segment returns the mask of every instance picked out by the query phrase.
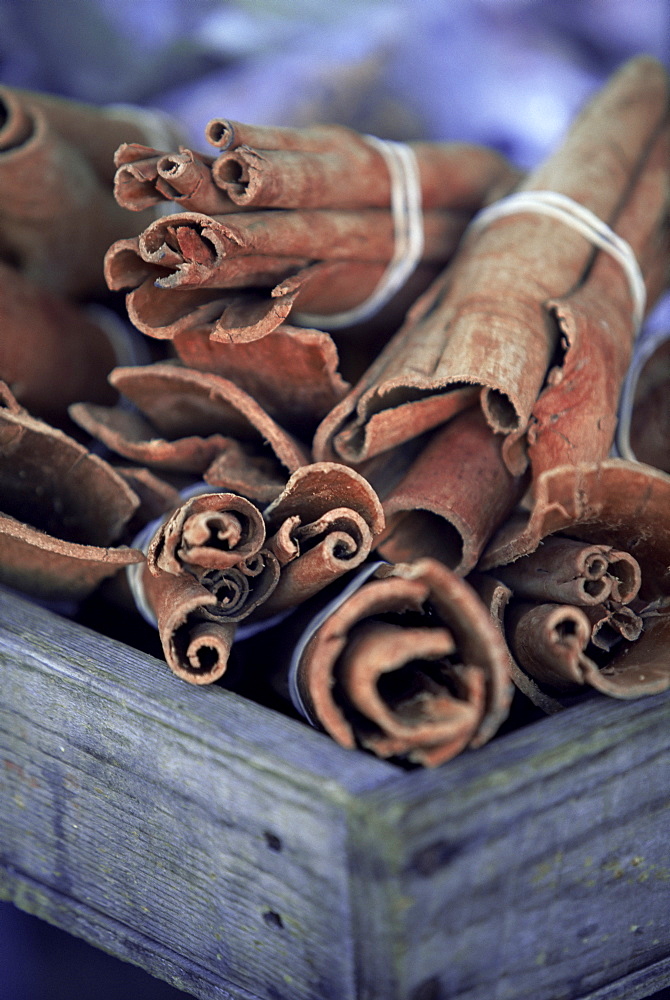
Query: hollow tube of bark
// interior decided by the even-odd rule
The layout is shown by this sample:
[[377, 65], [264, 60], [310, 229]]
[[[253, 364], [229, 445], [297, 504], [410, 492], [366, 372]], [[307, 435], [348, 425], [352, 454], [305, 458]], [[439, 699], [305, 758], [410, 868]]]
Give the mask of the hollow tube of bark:
[[[405, 323], [349, 395], [325, 419], [315, 437], [315, 456], [320, 460], [342, 460], [356, 464], [388, 446], [383, 422], [390, 421], [392, 442], [438, 424], [444, 421], [444, 396], [461, 395], [479, 386], [481, 405], [492, 428], [505, 433], [526, 427], [557, 345], [556, 327], [548, 323], [543, 303], [572, 291], [586, 276], [596, 254], [585, 238], [554, 218], [524, 213], [500, 218], [463, 243], [452, 263], [409, 313]], [[637, 57], [622, 67], [575, 120], [564, 141], [547, 161], [520, 183], [520, 191], [549, 190], [566, 196], [583, 205], [616, 230], [618, 218], [665, 122], [668, 102], [668, 75], [660, 63], [649, 57]], [[452, 404], [452, 414], [465, 404]]]
[[437, 430], [415, 460], [411, 464], [400, 482], [382, 501], [388, 526], [376, 544], [377, 553], [392, 562], [408, 562], [423, 556], [437, 557], [458, 574], [464, 576], [472, 570], [493, 533], [509, 514], [523, 491], [524, 480], [512, 477], [501, 458], [501, 439], [490, 430], [479, 407], [471, 407]]
[[[380, 151], [357, 132], [341, 129], [338, 134], [344, 141], [326, 150], [253, 148], [245, 145], [223, 152], [211, 167], [214, 181], [237, 205], [246, 207], [356, 209], [389, 207], [391, 200], [391, 182], [386, 162]], [[416, 157], [423, 205], [425, 209], [444, 207], [474, 209], [484, 202], [492, 190], [512, 187], [519, 175], [500, 154], [480, 146], [463, 143], [409, 142]]]
[[511, 588], [515, 595], [527, 599], [558, 602], [580, 606], [598, 606], [611, 599], [620, 603], [627, 603], [637, 595], [641, 580], [640, 566], [629, 553], [620, 553], [605, 545], [589, 545], [573, 539], [554, 535], [546, 539], [533, 553], [497, 570], [498, 577]]
[[300, 703], [308, 716], [344, 747], [363, 746], [382, 756], [405, 756], [418, 763], [434, 767], [469, 746], [479, 746], [494, 733], [508, 712], [511, 690], [505, 664], [505, 645], [489, 614], [470, 586], [434, 559], [387, 568], [383, 579], [371, 579], [353, 591], [341, 605], [326, 616], [313, 634], [298, 646], [295, 681]]
[[374, 540], [383, 528], [384, 516], [379, 499], [366, 479], [353, 470], [335, 463], [316, 463], [299, 468], [291, 477], [282, 493], [264, 512], [268, 533], [268, 546], [277, 557], [281, 566], [281, 575], [277, 587], [262, 609], [263, 617], [273, 615], [300, 604], [349, 571], [361, 565], [370, 553]]

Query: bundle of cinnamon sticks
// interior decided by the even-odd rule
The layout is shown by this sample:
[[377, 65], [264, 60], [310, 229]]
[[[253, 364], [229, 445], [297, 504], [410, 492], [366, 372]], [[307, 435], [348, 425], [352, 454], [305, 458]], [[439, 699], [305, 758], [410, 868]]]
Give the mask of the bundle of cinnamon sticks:
[[[7, 476], [2, 482], [1, 579], [36, 596], [80, 598], [92, 593], [134, 610], [157, 628], [167, 664], [179, 678], [197, 684], [224, 683], [258, 699], [273, 698], [341, 743], [399, 761], [433, 767], [492, 738], [520, 698], [553, 713], [589, 691], [622, 699], [654, 694], [670, 686], [670, 474], [660, 446], [644, 448], [645, 428], [660, 368], [646, 369], [629, 422], [638, 455], [612, 458], [620, 396], [641, 322], [670, 283], [670, 79], [658, 61], [640, 56], [621, 67], [583, 110], [549, 159], [525, 176], [492, 149], [453, 143], [389, 144], [338, 125], [285, 130], [216, 119], [206, 129], [212, 153], [186, 149], [168, 134], [162, 147], [115, 117], [104, 191], [127, 228], [94, 227], [106, 246], [94, 249], [84, 221], [71, 221], [71, 239], [88, 262], [95, 257], [118, 304], [116, 318], [152, 349], [145, 358], [119, 355], [76, 297], [89, 281], [82, 269], [56, 287], [41, 277], [39, 261], [53, 252], [41, 245], [31, 264], [26, 222], [0, 222], [13, 325], [0, 348], [0, 377], [5, 380], [0, 462], [22, 455], [21, 489]], [[87, 145], [92, 110], [44, 103], [32, 94], [25, 106], [50, 121], [93, 173], [104, 156]], [[17, 112], [12, 149], [28, 135]], [[47, 211], [49, 232], [61, 233], [56, 212]], [[77, 465], [75, 496], [63, 493]], [[0, 95], [11, 109], [18, 95]]]

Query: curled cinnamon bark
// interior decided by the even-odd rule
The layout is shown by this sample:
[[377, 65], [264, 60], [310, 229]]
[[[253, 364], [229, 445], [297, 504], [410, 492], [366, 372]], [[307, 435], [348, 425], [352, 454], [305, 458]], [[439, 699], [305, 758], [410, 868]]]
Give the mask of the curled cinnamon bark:
[[236, 630], [236, 623], [214, 620], [207, 616], [207, 611], [217, 605], [217, 596], [206, 588], [194, 577], [187, 574], [176, 575], [165, 573], [155, 576], [145, 570], [143, 574], [146, 598], [154, 614], [167, 664], [178, 677], [195, 684], [211, 684], [225, 673]]
[[[314, 449], [317, 459], [338, 459], [355, 464], [417, 433], [440, 423], [470, 403], [475, 390], [491, 428], [504, 433], [525, 429], [556, 348], [556, 325], [548, 321], [545, 303], [572, 291], [587, 275], [595, 253], [582, 234], [550, 216], [520, 213], [499, 218], [465, 240], [451, 265], [408, 315], [408, 319], [354, 389], [323, 422], [316, 435]], [[566, 196], [584, 206], [615, 229], [633, 185], [667, 119], [668, 76], [661, 64], [647, 56], [628, 61], [583, 111], [556, 152], [518, 186], [521, 192], [548, 190]]]
[[581, 607], [601, 605], [610, 599], [625, 604], [636, 598], [641, 582], [640, 566], [629, 553], [619, 553], [609, 546], [585, 544], [572, 539], [558, 536], [549, 536], [535, 552], [497, 570], [499, 578], [521, 597], [535, 600], [556, 601]]
[[438, 558], [458, 574], [465, 575], [473, 568], [494, 531], [511, 511], [523, 490], [524, 480], [511, 476], [501, 457], [501, 438], [492, 432], [478, 407], [472, 407], [435, 432], [398, 484], [382, 501], [388, 526], [375, 547], [382, 557], [394, 562], [405, 562], [428, 555]]
[[478, 747], [493, 735], [508, 712], [511, 694], [504, 643], [489, 614], [470, 586], [434, 559], [425, 559], [387, 569], [383, 578], [365, 582], [323, 620], [312, 636], [298, 646], [295, 681], [299, 700], [308, 717], [325, 730], [344, 747], [364, 746], [381, 756], [402, 756], [427, 766], [437, 766], [469, 746]]
[[[321, 149], [299, 130], [293, 130], [290, 144], [273, 147], [241, 144], [223, 151], [211, 167], [215, 182], [235, 204], [245, 207], [355, 209], [388, 207], [391, 201], [391, 182], [386, 161], [377, 147], [357, 132], [337, 125], [319, 130], [327, 139]], [[416, 156], [422, 202], [425, 209], [444, 207], [475, 209], [496, 186], [511, 185], [518, 176], [502, 156], [490, 149], [465, 143], [442, 143], [414, 142], [408, 144]], [[262, 142], [273, 142], [273, 135], [259, 131], [256, 136]], [[282, 135], [274, 132], [281, 142]]]
[[118, 543], [139, 504], [138, 497], [112, 467], [64, 433], [33, 417], [18, 404], [4, 383], [0, 383], [0, 577], [3, 583], [40, 598], [80, 600], [87, 596], [106, 578], [115, 574], [123, 567], [143, 560], [140, 550]]
[[149, 217], [138, 217], [129, 226], [128, 215], [115, 203], [111, 188], [114, 151], [122, 139], [143, 139], [160, 128], [169, 144], [177, 139], [174, 129], [165, 117], [130, 108], [122, 112], [2, 86], [0, 90], [0, 115], [4, 123], [0, 129], [0, 255], [44, 288], [74, 295], [104, 290], [102, 263], [104, 252], [113, 241], [148, 224]]
[[224, 673], [238, 622], [252, 614], [270, 595], [279, 578], [279, 566], [273, 554], [264, 548], [265, 527], [261, 514], [253, 504], [238, 495], [227, 493], [200, 493], [183, 500], [175, 510], [153, 530], [147, 546], [146, 566], [131, 576], [131, 585], [138, 607], [147, 618], [156, 623], [168, 666], [180, 677], [196, 684], [212, 683]]
[[296, 606], [323, 589], [333, 581], [358, 566], [368, 557], [376, 537], [384, 527], [384, 516], [379, 499], [367, 480], [353, 470], [335, 463], [317, 463], [304, 466], [293, 473], [282, 493], [264, 511], [268, 534], [268, 547], [276, 556], [281, 567], [281, 575], [277, 587], [261, 609], [264, 617]]
[[330, 335], [324, 332], [282, 325], [262, 339], [248, 343], [233, 344], [213, 340], [206, 329], [189, 330], [175, 337], [173, 344], [176, 353], [186, 367], [223, 376], [253, 397], [274, 420], [299, 438], [310, 440], [318, 422], [343, 396], [349, 387], [338, 372], [338, 351]]
[[[631, 289], [617, 260], [608, 253], [599, 253], [585, 281], [576, 291], [561, 299], [547, 302], [546, 307], [549, 322], [555, 323], [559, 340], [559, 357], [547, 375], [546, 384], [533, 407], [529, 425], [521, 433], [509, 435], [505, 443], [505, 456], [510, 467], [518, 471], [529, 461], [535, 478], [545, 470], [569, 462], [600, 461], [609, 455], [617, 425], [617, 406], [623, 380], [630, 363], [637, 327]], [[656, 140], [617, 221], [616, 231], [630, 246], [639, 265], [646, 289], [646, 310], [650, 310], [667, 284], [667, 217], [670, 194], [670, 127], [666, 126]]]
[[107, 375], [116, 362], [114, 345], [94, 313], [88, 312], [63, 297], [40, 287], [14, 268], [0, 262], [0, 376], [10, 387], [18, 402], [36, 416], [60, 425], [66, 422], [68, 405], [85, 397], [99, 404], [113, 404], [117, 394], [107, 380]]
[[242, 497], [231, 493], [207, 493], [189, 498], [181, 503], [155, 534], [149, 547], [148, 558], [151, 566], [174, 574], [184, 571], [195, 572], [197, 566], [204, 570], [227, 569], [248, 558], [260, 550], [265, 540], [265, 527], [262, 516], [257, 507]]
[[241, 210], [214, 184], [211, 174], [211, 168], [214, 158], [181, 146], [174, 152], [161, 151], [138, 144], [123, 143], [115, 153], [114, 198], [121, 207], [133, 211], [140, 211], [167, 201], [177, 202], [184, 210], [216, 214]]
[[[132, 289], [126, 297], [130, 320], [147, 335], [165, 339], [207, 322], [213, 339], [243, 341], [259, 339], [278, 326], [294, 307], [326, 314], [339, 313], [362, 303], [378, 284], [395, 252], [395, 225], [390, 211], [383, 209], [352, 211], [301, 210], [252, 212], [246, 214], [210, 216], [199, 212], [180, 213], [157, 220], [135, 240], [122, 239], [110, 247], [105, 258], [105, 274], [110, 289]], [[454, 251], [470, 217], [470, 212], [446, 210], [423, 213], [424, 241], [420, 264], [430, 279]]]
[[161, 362], [150, 365], [114, 369], [109, 380], [137, 409], [108, 408], [82, 403], [69, 407], [73, 420], [117, 453], [151, 468], [203, 475], [210, 484], [268, 502], [280, 492], [289, 474], [308, 460], [306, 450], [274, 421], [249, 395], [228, 380], [210, 373], [191, 370], [170, 362]]
[[614, 656], [599, 665], [589, 653], [603, 647], [604, 643], [589, 645], [592, 641], [592, 628], [584, 609], [562, 604], [548, 604], [532, 605], [521, 604], [512, 606], [509, 612], [508, 633], [513, 654], [525, 671], [541, 684], [558, 691], [573, 692], [585, 684], [611, 697], [631, 699], [655, 694], [670, 688], [670, 667], [667, 663], [667, 650], [659, 648], [659, 638], [667, 639], [670, 634], [670, 617], [667, 607], [661, 615], [653, 611], [648, 628], [643, 616], [636, 624], [629, 620], [622, 629], [632, 638]]
[[[531, 511], [514, 517], [497, 533], [480, 562], [480, 566], [501, 577], [520, 595], [538, 596], [522, 567], [537, 565], [543, 556], [540, 546], [543, 539], [548, 554], [566, 543], [557, 537], [557, 531], [584, 545], [587, 552], [597, 548], [608, 564], [606, 576], [611, 576], [611, 593], [602, 606], [576, 608], [571, 597], [570, 605], [560, 604], [561, 613], [582, 623], [575, 626], [570, 648], [570, 667], [560, 681], [542, 673], [534, 673], [541, 683], [551, 683], [554, 687], [586, 684], [614, 697], [631, 698], [655, 693], [670, 685], [670, 674], [665, 657], [645, 672], [635, 664], [650, 663], [648, 650], [658, 650], [657, 640], [647, 636], [647, 624], [667, 615], [670, 596], [670, 524], [668, 517], [670, 494], [670, 477], [654, 469], [625, 461], [613, 459], [596, 465], [566, 466], [544, 472], [537, 480]], [[548, 629], [544, 651], [539, 641], [539, 632], [525, 642], [537, 660], [548, 659], [547, 671], [555, 673], [557, 666]], [[582, 644], [583, 621], [588, 624], [588, 640]], [[527, 662], [520, 665], [532, 672], [543, 669]], [[557, 577], [563, 575], [556, 562], [554, 572]], [[516, 652], [521, 661], [521, 645], [517, 641]]]

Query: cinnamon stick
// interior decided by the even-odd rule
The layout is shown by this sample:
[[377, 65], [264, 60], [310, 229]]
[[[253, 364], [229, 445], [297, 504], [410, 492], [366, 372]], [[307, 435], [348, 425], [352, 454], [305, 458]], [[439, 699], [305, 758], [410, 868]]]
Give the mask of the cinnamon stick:
[[400, 482], [382, 500], [388, 526], [376, 544], [378, 554], [392, 562], [405, 562], [429, 555], [438, 558], [458, 574], [465, 575], [473, 569], [492, 534], [510, 513], [523, 491], [524, 481], [511, 475], [502, 460], [500, 436], [494, 435], [478, 407], [471, 407], [437, 430], [407, 470]]
[[130, 225], [127, 214], [116, 204], [111, 188], [114, 152], [122, 138], [142, 139], [159, 128], [170, 144], [177, 136], [167, 118], [137, 109], [111, 110], [4, 86], [0, 88], [0, 230], [0, 256], [44, 288], [69, 294], [87, 294], [104, 290], [102, 259], [111, 242], [148, 224], [149, 216], [139, 216]]
[[142, 551], [121, 543], [124, 533], [139, 504], [138, 497], [110, 465], [63, 432], [32, 416], [19, 405], [6, 385], [0, 382], [0, 578], [2, 582], [39, 598], [78, 601], [89, 595], [103, 580], [119, 572], [123, 567], [143, 561]]
[[[130, 320], [145, 334], [169, 340], [183, 331], [207, 323], [213, 339], [244, 341], [259, 339], [277, 327], [295, 307], [327, 315], [354, 308], [365, 301], [379, 283], [395, 251], [395, 227], [391, 212], [382, 208], [356, 212], [299, 209], [295, 211], [250, 212], [246, 214], [210, 216], [199, 212], [178, 213], [155, 221], [135, 240], [123, 239], [110, 247], [105, 258], [105, 275], [110, 289], [129, 289], [126, 300]], [[471, 215], [463, 211], [445, 210], [423, 213], [424, 247], [419, 264], [428, 281], [453, 253]]]
[[118, 368], [109, 375], [112, 385], [136, 406], [134, 410], [104, 407], [82, 403], [69, 407], [72, 419], [116, 453], [153, 469], [201, 475], [212, 485], [268, 502], [280, 493], [289, 474], [308, 460], [307, 451], [271, 418], [254, 399], [227, 379], [207, 372], [198, 372], [170, 362], [158, 362], [150, 365]]
[[175, 674], [192, 683], [208, 685], [222, 676], [226, 669], [238, 622], [252, 614], [270, 595], [279, 578], [279, 566], [273, 554], [264, 548], [265, 524], [255, 505], [234, 493], [199, 493], [185, 499], [154, 528], [149, 524], [143, 534], [149, 533], [146, 566], [132, 577], [133, 591], [140, 610], [156, 624], [168, 666]]
[[[441, 422], [470, 404], [474, 391], [492, 428], [505, 433], [526, 427], [557, 346], [555, 323], [548, 321], [546, 303], [569, 293], [584, 280], [596, 255], [586, 239], [563, 222], [545, 215], [519, 213], [499, 218], [465, 240], [451, 265], [409, 313], [407, 320], [353, 390], [323, 422], [315, 437], [314, 452], [318, 460], [341, 460], [355, 464]], [[548, 160], [519, 184], [520, 192], [550, 190], [583, 205], [616, 230], [618, 218], [658, 136], [668, 119], [668, 75], [660, 63], [649, 57], [637, 57], [623, 66], [575, 120], [564, 142]]]
[[284, 490], [263, 512], [268, 534], [267, 546], [277, 558], [281, 567], [281, 575], [276, 588], [262, 608], [263, 616], [273, 615], [300, 604], [346, 573], [358, 567], [369, 555], [375, 539], [384, 526], [384, 516], [379, 499], [367, 480], [353, 470], [335, 463], [314, 463], [295, 470]]
[[384, 576], [362, 583], [338, 607], [316, 620], [321, 622], [310, 637], [309, 631], [297, 647], [295, 684], [304, 713], [344, 747], [362, 746], [381, 756], [401, 756], [426, 766], [437, 766], [469, 746], [478, 747], [493, 735], [508, 712], [511, 690], [505, 664], [506, 648], [487, 610], [469, 585], [435, 560], [425, 559], [377, 571]]

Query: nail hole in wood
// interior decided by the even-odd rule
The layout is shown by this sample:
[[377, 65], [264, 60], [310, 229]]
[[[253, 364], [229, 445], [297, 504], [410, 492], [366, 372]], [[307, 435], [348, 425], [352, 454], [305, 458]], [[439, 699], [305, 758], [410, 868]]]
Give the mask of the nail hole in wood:
[[263, 913], [263, 920], [268, 926], [283, 930], [284, 925], [280, 914], [274, 911], [268, 910]]
[[267, 846], [271, 851], [280, 852], [282, 849], [282, 841], [278, 836], [268, 831], [264, 831], [264, 836]]

